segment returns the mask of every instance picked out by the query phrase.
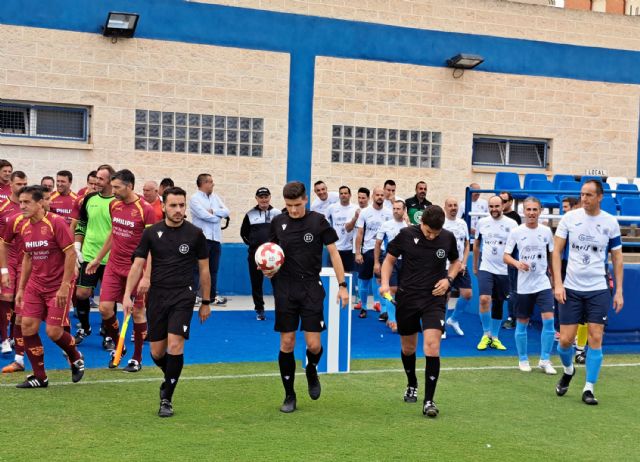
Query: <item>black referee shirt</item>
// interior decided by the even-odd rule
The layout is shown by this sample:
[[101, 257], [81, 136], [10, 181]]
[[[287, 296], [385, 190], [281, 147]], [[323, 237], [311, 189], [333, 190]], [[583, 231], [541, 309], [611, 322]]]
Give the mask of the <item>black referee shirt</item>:
[[152, 258], [151, 286], [159, 289], [170, 288], [182, 288], [194, 285], [193, 275], [194, 267], [199, 260], [208, 258], [208, 251], [206, 239], [201, 229], [186, 221], [178, 227], [168, 227], [164, 220], [145, 229], [140, 242], [134, 253], [134, 257], [146, 258], [150, 253]]
[[420, 225], [414, 225], [402, 229], [398, 235], [390, 242], [387, 248], [387, 252], [397, 258], [402, 255], [402, 265], [400, 273], [399, 287], [409, 292], [416, 292], [431, 291], [439, 280], [447, 277], [446, 260], [453, 262], [459, 258], [455, 236], [450, 231], [442, 229], [439, 235], [433, 240], [428, 240], [420, 229]]
[[323, 215], [312, 211], [307, 211], [302, 218], [294, 219], [287, 214], [279, 215], [272, 220], [269, 240], [280, 245], [284, 251], [285, 259], [283, 265], [277, 274], [277, 278], [297, 279], [318, 278], [322, 267], [322, 256], [323, 246], [335, 243], [338, 239], [336, 232]]

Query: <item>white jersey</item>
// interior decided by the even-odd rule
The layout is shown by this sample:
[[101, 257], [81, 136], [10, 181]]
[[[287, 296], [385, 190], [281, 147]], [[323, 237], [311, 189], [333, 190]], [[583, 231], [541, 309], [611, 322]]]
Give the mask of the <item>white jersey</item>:
[[387, 199], [385, 199], [383, 203], [383, 208], [387, 209], [392, 212], [393, 211], [393, 207], [394, 201]]
[[390, 242], [399, 234], [400, 230], [406, 227], [407, 225], [404, 220], [399, 221], [399, 222], [393, 219], [383, 223], [376, 234], [376, 239], [382, 241], [381, 249], [383, 254], [385, 252], [388, 244]]
[[515, 221], [503, 215], [497, 220], [490, 216], [481, 218], [478, 222], [475, 236], [476, 240], [481, 238], [481, 260], [479, 269], [493, 274], [504, 275], [508, 275], [507, 266], [503, 259], [504, 250], [510, 231], [518, 226]]
[[506, 254], [511, 254], [516, 250], [518, 255], [518, 260], [529, 265], [529, 271], [524, 271], [518, 270], [517, 277], [517, 294], [530, 294], [539, 292], [543, 290], [551, 289], [550, 280], [547, 273], [548, 265], [548, 252], [553, 252], [553, 235], [549, 227], [543, 225], [539, 225], [534, 229], [528, 228], [524, 223], [511, 231], [504, 252]]
[[361, 211], [356, 224], [356, 228], [364, 228], [364, 233], [362, 247], [362, 253], [374, 249], [377, 232], [384, 222], [392, 219], [392, 212], [383, 207], [378, 210], [370, 206]]
[[[445, 218], [443, 228], [453, 233], [455, 237], [460, 262], [464, 258], [465, 243], [469, 239], [469, 233], [467, 225], [465, 221], [460, 218], [453, 219]], [[448, 269], [450, 262], [447, 259], [447, 269]]]
[[590, 216], [582, 209], [568, 211], [562, 218], [556, 231], [556, 236], [567, 240], [566, 245], [568, 249], [568, 259], [566, 275], [564, 282], [564, 288], [580, 291], [591, 291], [607, 289], [605, 266], [609, 249], [614, 250], [621, 248], [621, 236], [619, 224], [615, 218], [606, 212], [602, 211], [596, 216]]
[[[488, 201], [484, 199], [480, 198], [471, 204], [471, 212], [480, 213], [488, 213]], [[476, 230], [478, 225], [478, 221], [481, 217], [476, 216], [472, 216], [470, 221], [471, 229]], [[461, 201], [459, 207], [457, 217], [462, 218], [465, 208], [465, 201]], [[475, 235], [471, 235], [470, 238], [471, 243], [473, 243]]]
[[311, 204], [310, 210], [320, 213], [326, 216], [327, 208], [332, 204], [339, 202], [339, 194], [336, 192], [328, 192], [328, 198], [324, 201], [316, 197]]
[[[356, 252], [356, 248], [357, 230], [357, 223], [356, 221], [356, 226], [354, 226], [353, 237], [352, 247], [354, 255]], [[359, 210], [361, 214], [367, 207], [361, 208], [358, 207], [360, 206], [356, 206], [356, 210]], [[355, 211], [354, 214], [352, 217], [355, 216]]]
[[339, 239], [336, 243], [336, 246], [339, 251], [352, 250], [353, 246], [353, 238], [354, 232], [353, 228], [350, 232], [346, 232], [345, 225], [347, 222], [351, 221], [358, 206], [351, 204], [344, 206], [339, 203], [335, 203], [330, 205], [327, 210], [326, 215], [329, 222], [336, 232]]

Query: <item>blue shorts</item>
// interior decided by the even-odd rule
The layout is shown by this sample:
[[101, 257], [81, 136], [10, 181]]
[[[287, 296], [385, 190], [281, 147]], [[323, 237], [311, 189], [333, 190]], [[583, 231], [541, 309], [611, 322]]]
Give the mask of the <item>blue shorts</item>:
[[362, 254], [363, 258], [363, 264], [355, 264], [355, 269], [358, 273], [358, 278], [362, 280], [371, 280], [374, 276], [373, 272], [374, 266], [374, 250], [372, 249], [367, 251]]
[[537, 305], [542, 313], [553, 313], [554, 309], [554, 298], [551, 289], [546, 289], [539, 292], [527, 294], [517, 294], [515, 310], [515, 317], [518, 319], [530, 318], [533, 314], [535, 305]]
[[471, 289], [472, 287], [471, 279], [467, 270], [464, 273], [460, 271], [454, 280], [452, 286], [451, 290], [455, 290], [459, 291], [461, 289]]
[[480, 295], [488, 295], [492, 297], [492, 299], [499, 300], [507, 300], [510, 292], [510, 287], [508, 275], [499, 275], [491, 273], [487, 271], [479, 270], [477, 276]]
[[607, 321], [608, 312], [612, 304], [612, 297], [610, 291], [607, 289], [592, 291], [578, 291], [570, 289], [565, 289], [566, 293], [566, 304], [559, 304], [559, 319], [561, 325], [571, 325], [585, 323], [592, 323], [606, 325]]
[[[393, 268], [392, 273], [389, 280], [389, 287], [397, 287], [399, 280], [399, 273], [401, 269], [402, 265], [402, 260], [397, 258]], [[379, 260], [381, 265], [382, 265], [386, 256], [386, 252], [380, 256]]]

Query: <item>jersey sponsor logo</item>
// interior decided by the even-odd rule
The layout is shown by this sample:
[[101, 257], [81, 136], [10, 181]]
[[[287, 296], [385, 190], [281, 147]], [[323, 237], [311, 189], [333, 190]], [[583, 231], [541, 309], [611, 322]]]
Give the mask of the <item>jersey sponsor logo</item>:
[[71, 209], [53, 208], [54, 211], [58, 214], [69, 214], [73, 211]]
[[163, 234], [163, 231], [159, 231], [157, 232], [158, 238], [161, 238]]
[[48, 247], [48, 241], [46, 240], [42, 240], [38, 241], [31, 241], [25, 242], [25, 247], [31, 249], [31, 248], [44, 247]]
[[283, 224], [282, 227], [283, 230], [285, 230], [287, 226], [286, 224]]
[[130, 220], [126, 220], [118, 217], [114, 217], [113, 219], [113, 223], [116, 223], [124, 226], [131, 227], [131, 228], [135, 227], [135, 223], [134, 222]]
[[436, 252], [436, 256], [441, 259], [445, 258], [445, 250], [443, 249], [438, 249]]
[[588, 254], [584, 254], [583, 256], [582, 254], [582, 260], [583, 264], [588, 265], [590, 262], [590, 256]]
[[591, 242], [595, 240], [595, 237], [583, 234], [579, 234], [578, 239], [583, 242]]
[[311, 243], [314, 239], [313, 235], [310, 233], [306, 233], [303, 238], [306, 243]]
[[182, 254], [187, 254], [189, 251], [189, 246], [186, 244], [181, 244], [178, 249], [178, 251]]
[[413, 214], [413, 218], [414, 222], [419, 223], [423, 214], [423, 210], [418, 210]]

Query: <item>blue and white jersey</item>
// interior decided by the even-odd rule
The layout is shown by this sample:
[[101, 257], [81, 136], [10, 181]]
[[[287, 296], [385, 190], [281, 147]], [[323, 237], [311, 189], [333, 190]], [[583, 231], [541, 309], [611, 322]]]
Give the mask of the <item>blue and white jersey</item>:
[[384, 255], [389, 242], [390, 242], [397, 236], [401, 229], [405, 228], [407, 225], [404, 220], [399, 221], [399, 222], [393, 219], [383, 223], [379, 229], [376, 235], [376, 239], [381, 240], [382, 244], [381, 248], [382, 252], [381, 255]]
[[[466, 222], [460, 218], [452, 220], [446, 217], [443, 228], [453, 233], [455, 237], [460, 262], [462, 261], [464, 254], [465, 247], [465, 243], [469, 238], [469, 231]], [[449, 266], [449, 262], [447, 260], [447, 270]]]
[[[479, 197], [476, 201], [472, 201], [471, 208], [471, 212], [484, 213], [488, 213], [488, 201]], [[477, 230], [478, 222], [481, 217], [476, 216], [472, 216], [470, 220], [470, 225], [472, 230]], [[465, 201], [461, 201], [459, 205], [458, 218], [462, 218], [464, 214], [465, 206]], [[470, 242], [473, 243], [475, 235], [470, 235]]]
[[508, 273], [506, 264], [503, 260], [504, 249], [510, 232], [519, 225], [513, 220], [503, 215], [497, 220], [491, 216], [485, 217], [478, 220], [475, 239], [481, 239], [481, 258], [479, 270], [486, 271], [498, 275], [507, 275]]
[[310, 210], [315, 212], [320, 213], [326, 216], [327, 211], [330, 205], [334, 204], [339, 202], [339, 194], [333, 191], [332, 192], [328, 192], [328, 196], [326, 200], [321, 200], [317, 197], [313, 200], [310, 206]]
[[371, 206], [369, 206], [361, 211], [356, 223], [356, 228], [364, 228], [364, 233], [362, 247], [362, 253], [374, 249], [376, 236], [378, 231], [384, 222], [392, 219], [392, 212], [384, 207], [378, 210]]
[[548, 267], [548, 252], [553, 252], [553, 235], [549, 227], [543, 225], [539, 225], [534, 229], [528, 228], [524, 223], [510, 232], [504, 251], [505, 254], [512, 254], [516, 249], [518, 253], [518, 260], [529, 265], [529, 271], [524, 271], [518, 270], [517, 277], [517, 294], [530, 294], [539, 292], [545, 290], [551, 289], [551, 284], [547, 273]]
[[564, 282], [564, 288], [580, 291], [588, 291], [603, 290], [608, 288], [605, 276], [605, 266], [609, 249], [616, 250], [622, 247], [619, 223], [613, 216], [606, 212], [602, 211], [596, 216], [590, 216], [582, 209], [578, 209], [566, 213], [561, 220], [556, 231], [556, 236], [567, 240], [566, 245], [569, 249], [566, 276]]
[[339, 251], [352, 250], [354, 230], [347, 232], [345, 228], [345, 224], [353, 219], [357, 206], [352, 204], [344, 206], [339, 203], [335, 203], [330, 205], [326, 212], [326, 216], [329, 222], [336, 232], [339, 239], [336, 243], [336, 246]]

